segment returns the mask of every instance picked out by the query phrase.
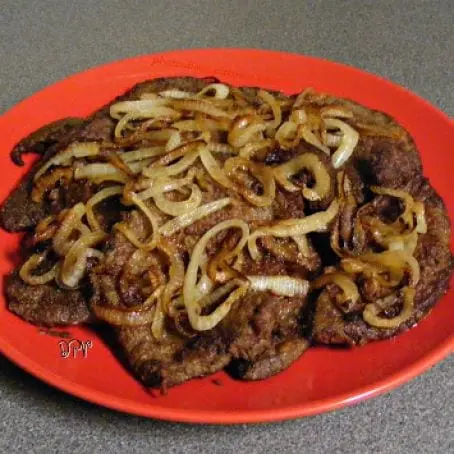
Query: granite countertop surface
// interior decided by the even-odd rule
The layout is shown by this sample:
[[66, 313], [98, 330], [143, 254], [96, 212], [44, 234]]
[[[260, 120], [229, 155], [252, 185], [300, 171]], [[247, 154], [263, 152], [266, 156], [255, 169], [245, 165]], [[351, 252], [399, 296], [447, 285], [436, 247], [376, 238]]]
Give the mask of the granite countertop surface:
[[[454, 116], [454, 10], [452, 0], [366, 0], [272, 1], [268, 0], [168, 1], [4, 0], [0, 4], [0, 113], [5, 111], [19, 101], [55, 81], [95, 65], [131, 56], [173, 49], [209, 47], [248, 47], [282, 50], [323, 57], [353, 65], [390, 79], [416, 92], [449, 115]], [[344, 453], [454, 453], [454, 354], [419, 377], [390, 393], [349, 408], [304, 419], [270, 424], [227, 426], [186, 425], [156, 421], [119, 413], [87, 403], [55, 390], [24, 372], [0, 355], [0, 453], [64, 453], [150, 452], [169, 453], [268, 453], [277, 452]]]

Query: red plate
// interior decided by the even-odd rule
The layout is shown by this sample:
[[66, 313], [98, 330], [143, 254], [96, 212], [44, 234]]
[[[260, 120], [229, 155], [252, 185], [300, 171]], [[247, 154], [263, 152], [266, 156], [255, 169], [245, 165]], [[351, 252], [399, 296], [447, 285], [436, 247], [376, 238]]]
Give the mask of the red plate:
[[[452, 351], [454, 344], [454, 293], [450, 292], [417, 327], [394, 339], [375, 343], [352, 350], [313, 348], [287, 371], [264, 381], [252, 383], [237, 382], [222, 373], [171, 389], [167, 396], [153, 397], [123, 368], [101, 339], [88, 328], [70, 328], [71, 336], [82, 341], [92, 340], [93, 344], [84, 360], [81, 354], [75, 359], [60, 357], [59, 338], [41, 334], [37, 328], [24, 322], [7, 311], [3, 300], [0, 305], [0, 350], [21, 367], [52, 385], [81, 398], [119, 410], [145, 416], [178, 421], [213, 423], [235, 423], [268, 421], [307, 416], [345, 406], [390, 390], [427, 369]], [[450, 119], [425, 101], [402, 88], [378, 77], [347, 66], [309, 57], [269, 51], [226, 49], [208, 49], [172, 52], [134, 58], [94, 68], [52, 85], [17, 105], [0, 118], [1, 151], [0, 156], [1, 181], [0, 196], [2, 201], [24, 171], [12, 165], [7, 155], [15, 143], [32, 131], [49, 122], [67, 116], [86, 116], [137, 82], [150, 78], [181, 75], [200, 76], [214, 76], [233, 84], [255, 85], [291, 93], [309, 86], [357, 101], [390, 114], [409, 130], [421, 151], [426, 174], [443, 197], [450, 213], [454, 214], [454, 193], [451, 188], [454, 171], [454, 159], [451, 150], [454, 139], [453, 125]], [[4, 274], [11, 270], [11, 256], [17, 248], [18, 237], [1, 231], [0, 274]]]

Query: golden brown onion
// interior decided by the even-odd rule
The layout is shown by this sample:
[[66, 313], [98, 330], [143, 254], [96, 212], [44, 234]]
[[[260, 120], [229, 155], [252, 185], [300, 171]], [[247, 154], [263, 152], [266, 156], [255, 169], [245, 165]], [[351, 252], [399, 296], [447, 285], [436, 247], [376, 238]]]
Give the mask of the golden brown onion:
[[70, 166], [74, 158], [75, 159], [96, 156], [100, 153], [100, 145], [95, 142], [74, 142], [65, 149], [57, 154], [46, 162], [36, 173], [33, 177], [34, 181], [38, 180], [51, 166]]
[[200, 150], [200, 159], [206, 170], [213, 180], [214, 180], [219, 184], [224, 187], [229, 188], [233, 188], [233, 182], [229, 179], [224, 170], [220, 166], [216, 160], [211, 153], [208, 147], [202, 147]]
[[202, 200], [202, 193], [198, 186], [194, 184], [189, 185], [191, 189], [191, 193], [187, 200], [181, 201], [171, 201], [162, 193], [157, 193], [153, 196], [156, 207], [164, 213], [168, 214], [172, 216], [179, 216], [185, 214], [194, 210], [199, 206]]
[[254, 205], [261, 207], [270, 206], [275, 197], [275, 183], [273, 174], [270, 168], [262, 164], [253, 162], [239, 156], [228, 159], [225, 163], [224, 169], [229, 179], [238, 181], [242, 171], [248, 171], [252, 176], [256, 180], [262, 185], [262, 194], [257, 194], [252, 185], [246, 185], [239, 183], [235, 184], [235, 189], [241, 193], [244, 198]]
[[54, 236], [52, 245], [54, 250], [60, 255], [64, 255], [70, 248], [72, 244], [69, 238], [73, 232], [73, 231], [78, 229], [81, 223], [81, 218], [85, 215], [86, 211], [85, 207], [83, 203], [78, 203], [71, 209], [66, 213], [64, 218], [58, 230]]
[[[205, 305], [198, 300], [197, 285], [197, 279], [198, 273], [205, 256], [205, 251], [207, 243], [222, 231], [237, 227], [241, 230], [243, 239], [249, 235], [249, 228], [246, 222], [238, 219], [224, 221], [218, 224], [203, 235], [194, 247], [186, 272], [183, 289], [184, 302], [191, 325], [195, 330], [207, 330], [216, 326], [229, 311], [233, 303], [239, 298], [244, 295], [247, 290], [247, 284], [239, 280], [234, 280], [230, 281], [222, 287], [222, 291], [218, 289], [215, 294], [217, 299], [231, 292], [233, 293], [208, 316], [201, 315], [202, 307]], [[206, 295], [209, 302], [215, 297]]]
[[252, 115], [244, 115], [236, 118], [228, 135], [228, 143], [235, 148], [239, 148], [243, 146], [247, 143], [256, 139], [262, 139], [261, 133], [267, 128], [263, 121], [259, 117]]
[[224, 198], [200, 206], [191, 212], [184, 214], [173, 219], [169, 221], [160, 228], [160, 233], [164, 236], [170, 236], [182, 229], [192, 224], [198, 220], [203, 218], [217, 211], [222, 209], [231, 203], [231, 198]]
[[337, 304], [341, 310], [348, 312], [350, 308], [357, 303], [360, 298], [359, 292], [357, 287], [351, 276], [344, 273], [337, 272], [333, 273], [328, 273], [321, 276], [312, 283], [313, 288], [318, 289], [322, 288], [331, 283], [337, 285], [342, 291], [342, 296], [336, 296], [336, 300]]
[[390, 318], [384, 317], [379, 315], [382, 310], [380, 307], [373, 303], [367, 304], [363, 312], [363, 318], [365, 322], [371, 326], [382, 329], [391, 329], [398, 328], [403, 323], [409, 320], [413, 313], [415, 290], [414, 288], [406, 287], [402, 290], [403, 298], [403, 307], [398, 316]]
[[115, 326], [122, 326], [131, 327], [147, 325], [153, 322], [155, 310], [155, 306], [143, 311], [132, 310], [124, 310], [113, 307], [109, 307], [93, 304], [91, 308], [98, 319]]
[[[301, 191], [306, 199], [313, 201], [322, 200], [329, 194], [331, 183], [330, 176], [325, 166], [317, 155], [313, 153], [304, 153], [277, 167], [273, 170], [274, 176], [279, 184], [286, 190], [290, 192]], [[315, 180], [315, 184], [312, 188], [304, 187], [302, 188], [291, 182], [291, 177], [304, 170], [309, 171]]]
[[90, 227], [93, 231], [102, 230], [102, 229], [94, 213], [94, 206], [106, 199], [114, 196], [122, 194], [123, 190], [123, 186], [114, 186], [105, 188], [98, 192], [87, 201], [86, 206], [86, 214], [88, 223]]
[[325, 231], [328, 227], [329, 223], [334, 219], [337, 214], [339, 205], [335, 198], [326, 211], [318, 212], [316, 213], [301, 219], [291, 219], [282, 221], [278, 221], [275, 225], [268, 227], [262, 227], [257, 229], [249, 236], [248, 245], [249, 253], [254, 260], [258, 260], [260, 257], [256, 242], [259, 237], [270, 235], [278, 237], [285, 237], [299, 235], [303, 235], [312, 232], [318, 232]]
[[69, 168], [56, 168], [50, 173], [46, 175], [41, 176], [38, 180], [35, 181], [33, 189], [32, 188], [31, 198], [33, 202], [39, 203], [42, 199], [45, 193], [46, 192], [54, 188], [57, 182], [61, 180], [66, 181], [66, 183], [70, 182], [73, 177], [73, 169]]
[[42, 285], [47, 283], [51, 281], [56, 277], [58, 270], [58, 265], [56, 264], [47, 272], [39, 275], [33, 274], [33, 271], [44, 261], [46, 257], [45, 252], [40, 254], [33, 254], [22, 266], [19, 271], [19, 275], [22, 280], [26, 283], [30, 285]]

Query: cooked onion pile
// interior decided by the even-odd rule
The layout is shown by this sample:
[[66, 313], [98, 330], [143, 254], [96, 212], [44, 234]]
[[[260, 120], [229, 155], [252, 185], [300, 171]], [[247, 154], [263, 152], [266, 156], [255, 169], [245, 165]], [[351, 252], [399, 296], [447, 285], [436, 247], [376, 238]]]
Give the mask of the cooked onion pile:
[[[113, 290], [107, 306], [98, 305], [94, 310], [97, 316], [114, 324], [133, 326], [152, 323], [152, 333], [159, 338], [165, 333], [165, 317], [177, 318], [185, 314], [193, 330], [202, 331], [214, 328], [248, 291], [268, 291], [289, 297], [306, 296], [309, 291], [321, 291], [320, 298], [332, 294], [336, 306], [344, 313], [361, 310], [366, 323], [377, 328], [394, 328], [411, 317], [415, 290], [419, 277], [419, 265], [414, 257], [418, 236], [426, 231], [424, 207], [406, 192], [370, 186], [371, 199], [360, 207], [357, 203], [345, 168], [360, 138], [351, 110], [335, 105], [318, 109], [305, 109], [299, 99], [284, 98], [263, 90], [258, 93], [259, 103], [251, 103], [239, 90], [215, 82], [198, 93], [170, 90], [155, 94], [144, 94], [137, 100], [118, 102], [110, 107], [110, 116], [117, 121], [113, 143], [74, 143], [48, 161], [35, 175], [32, 197], [38, 202], [58, 185], [63, 187], [73, 181], [88, 180], [98, 187], [97, 193], [90, 200], [42, 221], [36, 228], [36, 243], [51, 240], [52, 248], [34, 255], [21, 268], [20, 275], [27, 284], [40, 285], [54, 280], [64, 288], [78, 288], [89, 269], [103, 259], [105, 241], [110, 235], [97, 211], [97, 205], [112, 197], [120, 198], [125, 208], [135, 207], [148, 222], [147, 237], [139, 237], [126, 221], [112, 227], [137, 248], [131, 267], [150, 266], [150, 272], [145, 286], [147, 298], [143, 306], [125, 311], [118, 307], [118, 297]], [[312, 282], [299, 277], [246, 275], [241, 267], [245, 260], [266, 261], [270, 251], [284, 259], [294, 255], [297, 262], [313, 253], [309, 235], [315, 232], [330, 232], [332, 249], [339, 257], [338, 266], [326, 268], [323, 274]], [[238, 201], [263, 210], [263, 218], [249, 223], [239, 217], [224, 218], [202, 234], [195, 244], [183, 247], [181, 233], [201, 220], [232, 208]], [[288, 194], [301, 193], [311, 209], [304, 218], [270, 219], [267, 212], [275, 202], [278, 190]], [[313, 151], [295, 155], [285, 162], [274, 166], [264, 164], [266, 156], [276, 150], [294, 150], [301, 143], [311, 144]], [[379, 203], [391, 200], [402, 208], [393, 222], [380, 218]], [[163, 274], [153, 273], [153, 250], [166, 257], [169, 269]], [[226, 242], [213, 257], [206, 252], [210, 243], [227, 232], [235, 240]], [[381, 294], [378, 299], [368, 300], [366, 287]], [[331, 192], [335, 197], [321, 210], [321, 204]], [[41, 264], [51, 259], [55, 265], [42, 269]], [[337, 184], [333, 183], [330, 172], [334, 168], [337, 174]], [[301, 174], [310, 175], [301, 181]]]

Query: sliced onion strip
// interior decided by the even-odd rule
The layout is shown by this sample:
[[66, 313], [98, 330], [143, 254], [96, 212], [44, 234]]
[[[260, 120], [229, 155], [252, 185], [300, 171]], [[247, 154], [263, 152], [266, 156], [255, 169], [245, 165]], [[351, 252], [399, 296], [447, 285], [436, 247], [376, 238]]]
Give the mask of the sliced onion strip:
[[257, 229], [249, 236], [248, 245], [249, 253], [254, 260], [258, 260], [260, 258], [260, 254], [256, 242], [259, 237], [268, 235], [272, 235], [278, 237], [285, 237], [306, 234], [312, 232], [320, 232], [326, 230], [330, 222], [334, 219], [338, 212], [339, 205], [336, 199], [333, 201], [326, 211], [321, 211], [301, 219], [294, 219], [281, 221], [270, 227], [265, 227]]
[[233, 183], [228, 177], [225, 172], [220, 166], [207, 147], [203, 147], [200, 151], [200, 159], [211, 178], [221, 185], [227, 188], [233, 188]]
[[159, 209], [163, 212], [172, 216], [179, 216], [187, 213], [197, 208], [200, 204], [202, 200], [202, 193], [198, 186], [194, 184], [190, 185], [191, 191], [189, 198], [183, 201], [169, 201], [163, 193], [157, 194], [154, 195], [154, 201], [158, 209]]
[[105, 188], [98, 192], [87, 201], [86, 206], [86, 214], [88, 223], [90, 227], [93, 231], [103, 231], [94, 213], [94, 206], [106, 199], [114, 196], [122, 194], [123, 190], [123, 186], [113, 186], [111, 187]]
[[86, 214], [86, 209], [83, 203], [78, 203], [72, 208], [67, 212], [59, 228], [53, 238], [53, 248], [59, 255], [64, 255], [71, 246], [71, 244], [68, 240], [72, 232], [79, 227], [82, 217]]
[[34, 181], [38, 180], [51, 166], [67, 166], [71, 164], [73, 158], [77, 159], [87, 157], [95, 156], [99, 154], [100, 150], [100, 145], [95, 142], [74, 142], [65, 149], [57, 154], [46, 162], [36, 173], [33, 177]]
[[33, 254], [22, 266], [19, 271], [19, 275], [22, 280], [26, 283], [33, 286], [38, 285], [42, 285], [47, 283], [51, 281], [56, 277], [58, 269], [58, 264], [56, 264], [48, 271], [40, 275], [33, 274], [33, 272], [39, 264], [41, 264], [46, 259], [46, 254]]
[[363, 312], [363, 318], [365, 322], [371, 326], [382, 329], [393, 329], [398, 327], [403, 323], [410, 319], [413, 314], [415, 292], [414, 288], [405, 287], [402, 291], [403, 295], [403, 306], [401, 312], [397, 316], [390, 318], [383, 317], [379, 315], [382, 309], [377, 305], [373, 303], [367, 304]]
[[273, 169], [274, 176], [279, 184], [286, 190], [290, 192], [300, 191], [301, 188], [290, 181], [291, 177], [297, 174], [303, 170], [309, 170], [315, 179], [315, 184], [312, 188], [304, 187], [302, 190], [303, 196], [307, 199], [312, 201], [321, 200], [327, 196], [329, 192], [331, 184], [331, 178], [325, 166], [317, 155], [313, 153], [305, 153]]
[[104, 181], [113, 181], [121, 183], [126, 183], [129, 177], [122, 171], [117, 168], [113, 165], [109, 163], [93, 163], [91, 164], [87, 164], [82, 167], [77, 167], [74, 173], [74, 177], [76, 180], [83, 179], [87, 179], [92, 181], [98, 184]]
[[86, 271], [87, 258], [91, 256], [99, 256], [99, 251], [96, 251], [90, 248], [106, 238], [106, 234], [101, 231], [97, 232], [89, 233], [81, 236], [71, 247], [65, 257], [60, 275], [61, 281], [65, 286], [72, 288], [76, 287]]
[[275, 275], [277, 276], [264, 276], [261, 275], [257, 276], [246, 276], [250, 283], [250, 289], [261, 292], [265, 291], [269, 291], [277, 295], [291, 297], [300, 296], [306, 296], [310, 286], [308, 281], [303, 279], [289, 276]]
[[340, 168], [351, 156], [359, 140], [359, 134], [349, 125], [343, 121], [337, 119], [331, 118], [324, 118], [324, 124], [327, 129], [339, 129], [343, 134], [340, 145], [334, 153], [331, 158], [332, 162], [334, 168]]
[[233, 228], [237, 228], [241, 230], [243, 237], [247, 237], [249, 232], [249, 228], [247, 223], [239, 219], [234, 219], [221, 222], [209, 230], [202, 236], [193, 249], [190, 261], [188, 265], [184, 281], [183, 292], [185, 306], [187, 310], [190, 323], [195, 330], [207, 330], [213, 328], [229, 311], [234, 301], [246, 293], [247, 288], [247, 284], [238, 280], [229, 281], [224, 287], [225, 292], [223, 295], [233, 290], [232, 285], [239, 286], [213, 313], [207, 316], [201, 316], [202, 307], [198, 299], [197, 286], [197, 279], [198, 273], [205, 256], [205, 250], [208, 242], [222, 231]]
[[178, 231], [211, 214], [222, 209], [231, 203], [232, 199], [230, 198], [224, 198], [200, 206], [191, 212], [184, 214], [173, 219], [164, 224], [159, 230], [162, 235], [166, 237], [172, 235]]

